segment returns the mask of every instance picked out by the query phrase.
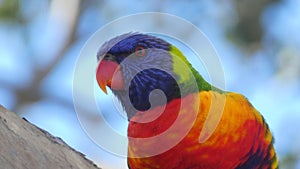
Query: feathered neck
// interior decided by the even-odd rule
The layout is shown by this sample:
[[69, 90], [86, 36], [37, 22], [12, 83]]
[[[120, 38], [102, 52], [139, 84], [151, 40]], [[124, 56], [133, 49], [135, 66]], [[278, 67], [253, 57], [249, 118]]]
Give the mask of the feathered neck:
[[[164, 61], [158, 62], [159, 58], [157, 54], [152, 56], [156, 56], [156, 64], [163, 64], [164, 70], [152, 68], [147, 69], [143, 70], [135, 75], [128, 84], [129, 84], [127, 90], [121, 91], [112, 91], [118, 97], [121, 102], [127, 113], [128, 119], [130, 119], [139, 111], [145, 111], [153, 108], [160, 105], [166, 104], [175, 99], [184, 97], [189, 94], [196, 93], [200, 91], [207, 91], [213, 89], [218, 90], [205, 81], [201, 75], [195, 70], [182, 53], [174, 46], [170, 45], [167, 54], [161, 58]], [[143, 67], [146, 65], [140, 65]]]

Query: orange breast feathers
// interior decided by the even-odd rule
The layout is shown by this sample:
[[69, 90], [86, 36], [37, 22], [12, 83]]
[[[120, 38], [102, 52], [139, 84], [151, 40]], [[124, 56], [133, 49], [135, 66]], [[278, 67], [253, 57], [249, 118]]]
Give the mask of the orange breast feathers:
[[170, 102], [165, 106], [159, 106], [145, 112], [137, 112], [130, 122], [128, 128], [128, 139], [129, 143], [128, 152], [128, 164], [130, 169], [163, 168], [175, 168], [179, 169], [192, 168], [201, 168], [205, 169], [220, 168], [226, 169], [233, 168], [257, 168], [261, 169], [270, 167], [275, 169], [277, 166], [276, 158], [272, 143], [272, 136], [263, 118], [258, 111], [256, 111], [246, 98], [239, 94], [233, 93], [221, 93], [210, 91], [204, 91], [197, 94], [191, 94], [181, 99], [177, 99]]

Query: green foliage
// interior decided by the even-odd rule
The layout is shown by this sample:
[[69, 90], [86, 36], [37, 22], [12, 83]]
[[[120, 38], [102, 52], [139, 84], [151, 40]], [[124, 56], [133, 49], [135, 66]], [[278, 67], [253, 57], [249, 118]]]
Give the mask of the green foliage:
[[20, 1], [18, 0], [0, 0], [0, 21], [6, 21], [19, 22], [23, 19], [21, 19], [20, 5]]
[[283, 169], [296, 169], [297, 164], [299, 157], [299, 153], [293, 152], [288, 152], [288, 154], [287, 154], [281, 159], [280, 160], [280, 168]]

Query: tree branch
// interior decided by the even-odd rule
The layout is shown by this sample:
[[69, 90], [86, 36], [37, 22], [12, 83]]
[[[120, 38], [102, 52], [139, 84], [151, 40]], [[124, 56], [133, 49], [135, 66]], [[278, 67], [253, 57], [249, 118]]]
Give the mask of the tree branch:
[[67, 145], [62, 139], [53, 136], [48, 132], [37, 127], [25, 120], [21, 118], [14, 113], [7, 110], [0, 105], [0, 160], [1, 168], [12, 169], [37, 168], [42, 169], [55, 168], [68, 169], [66, 168], [79, 169], [99, 169], [94, 163], [87, 159], [86, 159], [84, 155], [78, 152]]

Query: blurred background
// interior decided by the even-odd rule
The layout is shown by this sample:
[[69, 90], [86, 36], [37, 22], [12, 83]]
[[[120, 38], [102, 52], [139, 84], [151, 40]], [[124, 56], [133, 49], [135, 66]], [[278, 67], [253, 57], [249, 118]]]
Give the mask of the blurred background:
[[[97, 30], [114, 19], [139, 12], [153, 11], [170, 13], [186, 19], [194, 24], [205, 33], [217, 50], [224, 69], [227, 90], [243, 93], [264, 116], [275, 136], [275, 144], [282, 169], [300, 169], [300, 127], [299, 123], [300, 113], [300, 0], [235, 0], [207, 1], [185, 0], [174, 1], [168, 0], [155, 0], [151, 1], [133, 0], [120, 1], [114, 0], [50, 0], [37, 1], [33, 0], [0, 0], [0, 104], [24, 117], [38, 126], [48, 131], [55, 136], [60, 137], [72, 147], [84, 154], [101, 168], [127, 168], [126, 159], [117, 156], [103, 150], [91, 141], [81, 128], [74, 109], [72, 96], [73, 74], [77, 58], [81, 49], [90, 36]], [[92, 114], [83, 102], [82, 109], [87, 110], [87, 116]], [[120, 132], [127, 132], [124, 124]]]

